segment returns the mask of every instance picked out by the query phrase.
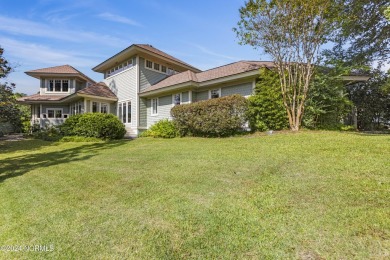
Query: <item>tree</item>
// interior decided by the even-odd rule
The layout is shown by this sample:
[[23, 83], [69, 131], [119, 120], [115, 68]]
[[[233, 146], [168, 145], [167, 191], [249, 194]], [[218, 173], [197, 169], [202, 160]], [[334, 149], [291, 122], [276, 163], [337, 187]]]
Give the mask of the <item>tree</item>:
[[280, 89], [280, 83], [278, 74], [274, 71], [263, 67], [260, 71], [260, 75], [256, 82], [255, 93], [249, 97], [248, 119], [252, 130], [266, 131], [267, 130], [280, 130], [288, 127], [288, 120], [282, 100]]
[[385, 87], [388, 83], [390, 78], [389, 73], [385, 73], [379, 70], [372, 71], [373, 76], [366, 82], [356, 84], [349, 86], [349, 93], [350, 97], [357, 109], [358, 129], [365, 130], [376, 130], [380, 129], [386, 125], [389, 126], [390, 120], [390, 93], [387, 92]]
[[[388, 0], [344, 0], [339, 2], [339, 9], [338, 13], [339, 17], [338, 22], [335, 26], [333, 40], [336, 44], [332, 51], [332, 55], [339, 59], [350, 62], [350, 64], [369, 64], [375, 61], [380, 63], [387, 62], [390, 56], [390, 9]], [[389, 20], [385, 19], [387, 14]]]
[[303, 119], [304, 127], [320, 129], [338, 129], [342, 124], [343, 119], [352, 111], [352, 103], [349, 99], [348, 94], [346, 90], [345, 83], [342, 79], [342, 76], [349, 75], [353, 68], [347, 67], [341, 62], [337, 61], [330, 62], [327, 62], [325, 67], [323, 66], [316, 67], [316, 72], [306, 102], [306, 112]]
[[335, 21], [335, 10], [337, 7], [333, 1], [313, 0], [309, 1], [305, 0], [250, 0], [239, 10], [241, 19], [238, 23], [238, 28], [234, 28], [235, 33], [236, 32], [241, 44], [248, 44], [256, 48], [261, 48], [272, 57], [280, 79], [280, 86], [283, 103], [287, 113], [289, 123], [291, 130], [296, 131], [300, 128], [304, 112], [305, 101], [310, 85], [314, 71], [314, 67], [318, 60], [320, 46], [327, 41]]
[[[15, 131], [21, 131], [22, 127], [23, 120], [27, 120], [29, 117], [29, 109], [23, 106], [16, 104], [16, 100], [17, 96], [14, 94], [15, 84], [6, 82], [0, 82], [0, 122], [6, 122], [10, 123], [13, 127]], [[4, 51], [0, 46], [0, 78], [6, 78], [12, 70], [12, 68], [7, 60], [3, 56]], [[23, 95], [22, 93], [17, 95]]]

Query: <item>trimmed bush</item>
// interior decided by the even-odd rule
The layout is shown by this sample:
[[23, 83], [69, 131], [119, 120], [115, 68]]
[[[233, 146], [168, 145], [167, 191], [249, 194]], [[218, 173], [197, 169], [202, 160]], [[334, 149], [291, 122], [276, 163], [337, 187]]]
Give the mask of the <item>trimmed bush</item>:
[[74, 136], [93, 137], [103, 139], [119, 139], [123, 138], [126, 132], [124, 125], [120, 121], [116, 116], [112, 114], [98, 113], [87, 113], [70, 116], [60, 128], [64, 136]]
[[141, 137], [146, 137], [165, 138], [174, 138], [178, 136], [179, 134], [175, 126], [175, 124], [167, 119], [164, 119], [159, 121], [155, 124], [151, 126], [148, 130], [141, 134]]
[[221, 137], [230, 136], [244, 131], [247, 119], [246, 116], [248, 108], [248, 101], [240, 95], [228, 96], [189, 104], [179, 105], [172, 108], [171, 113], [174, 119], [173, 121], [181, 136], [191, 135], [205, 137]]

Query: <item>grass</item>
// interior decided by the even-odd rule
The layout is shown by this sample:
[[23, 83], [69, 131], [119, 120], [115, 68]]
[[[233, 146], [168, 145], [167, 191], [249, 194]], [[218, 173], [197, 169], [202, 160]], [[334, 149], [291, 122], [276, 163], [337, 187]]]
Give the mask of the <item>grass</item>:
[[361, 135], [354, 133], [322, 132], [302, 132], [298, 133], [278, 133], [268, 136], [250, 136], [220, 139], [186, 138], [169, 140], [142, 138], [136, 140], [101, 143], [55, 143], [33, 140], [14, 142], [0, 142], [0, 246], [15, 245], [48, 245], [51, 252], [14, 252], [0, 251], [0, 259], [38, 259], [45, 258], [78, 259], [94, 258], [99, 259], [180, 259], [184, 258], [209, 259], [390, 259], [390, 135]]

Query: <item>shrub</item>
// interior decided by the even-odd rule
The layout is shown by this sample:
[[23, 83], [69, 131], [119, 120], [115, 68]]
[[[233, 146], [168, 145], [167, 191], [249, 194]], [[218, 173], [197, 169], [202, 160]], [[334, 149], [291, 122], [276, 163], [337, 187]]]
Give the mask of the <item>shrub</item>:
[[179, 134], [175, 126], [175, 124], [167, 119], [164, 119], [159, 121], [155, 124], [150, 127], [150, 129], [146, 131], [141, 134], [141, 137], [146, 137], [165, 138], [174, 138], [178, 136]]
[[243, 97], [239, 95], [230, 96], [202, 101], [190, 104], [179, 105], [172, 108], [171, 113], [175, 121], [173, 121], [181, 136], [190, 135], [196, 136], [211, 137], [215, 136], [220, 137], [233, 135], [245, 130], [245, 125], [247, 120], [246, 116], [248, 108], [248, 101]]
[[46, 128], [41, 128], [37, 131], [35, 131], [32, 135], [34, 138], [39, 139], [46, 141], [57, 141], [62, 138], [62, 135], [59, 129], [55, 126], [50, 126], [48, 125], [44, 127]]
[[112, 114], [96, 113], [87, 113], [70, 116], [60, 128], [62, 133], [66, 136], [74, 136], [74, 135], [86, 137], [92, 137], [104, 139], [120, 139], [124, 137], [126, 130], [124, 126], [116, 116]]
[[280, 89], [280, 84], [279, 77], [277, 73], [268, 69], [264, 68], [260, 71], [260, 75], [256, 83], [255, 92], [253, 96], [249, 97], [249, 105], [248, 114], [249, 124], [252, 131], [280, 130], [288, 127], [288, 120], [286, 111], [284, 106]]

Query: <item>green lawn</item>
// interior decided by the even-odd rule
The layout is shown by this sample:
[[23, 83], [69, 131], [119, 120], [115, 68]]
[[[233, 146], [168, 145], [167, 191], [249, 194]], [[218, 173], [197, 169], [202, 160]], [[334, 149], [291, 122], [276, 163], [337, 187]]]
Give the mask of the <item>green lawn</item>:
[[[2, 259], [22, 258], [101, 259], [174, 259], [185, 258], [208, 259], [280, 259], [284, 258], [307, 259], [390, 259], [390, 136], [331, 132], [302, 132], [297, 134], [286, 133], [218, 139], [186, 138], [169, 140], [142, 138], [136, 140], [104, 143], [53, 143], [35, 140], [12, 142], [0, 142], [0, 242]], [[47, 245], [48, 252], [7, 252], [4, 247], [12, 245], [32, 246]]]

